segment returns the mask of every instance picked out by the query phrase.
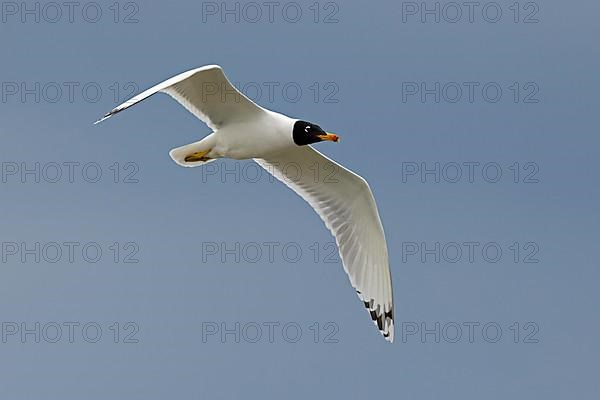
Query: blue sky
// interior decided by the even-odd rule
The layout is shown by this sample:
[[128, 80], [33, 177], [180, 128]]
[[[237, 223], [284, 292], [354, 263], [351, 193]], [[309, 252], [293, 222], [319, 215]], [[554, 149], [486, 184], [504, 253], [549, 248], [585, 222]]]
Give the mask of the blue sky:
[[[174, 5], [155, 1], [78, 3], [71, 8], [55, 3], [3, 2], [0, 26], [2, 91], [1, 96], [1, 292], [0, 393], [4, 398], [145, 398], [323, 397], [482, 398], [597, 398], [600, 389], [594, 374], [599, 347], [594, 333], [598, 331], [598, 187], [596, 110], [599, 81], [597, 1], [483, 2], [471, 9], [448, 2], [363, 2], [299, 2], [253, 3], [181, 1]], [[318, 149], [366, 178], [374, 192], [386, 232], [395, 297], [396, 343], [386, 343], [372, 325], [344, 274], [327, 229], [305, 202], [247, 162], [219, 161], [206, 170], [180, 168], [169, 159], [168, 150], [208, 135], [210, 130], [166, 95], [157, 96], [96, 127], [91, 123], [128, 96], [180, 72], [206, 64], [220, 64], [232, 81], [267, 108], [314, 122], [342, 137], [341, 144], [320, 143]]]

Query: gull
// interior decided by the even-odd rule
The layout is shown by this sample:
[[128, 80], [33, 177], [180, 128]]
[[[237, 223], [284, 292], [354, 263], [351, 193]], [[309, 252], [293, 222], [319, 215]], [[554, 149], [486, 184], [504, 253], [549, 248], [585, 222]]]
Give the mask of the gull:
[[[95, 125], [159, 92], [168, 94], [213, 130], [211, 134], [196, 142], [170, 150], [170, 156], [178, 164], [184, 167], [202, 166], [219, 158], [229, 158], [239, 160], [252, 159], [305, 200], [317, 213], [335, 238], [344, 270], [376, 326], [387, 341], [393, 342], [394, 334], [393, 297], [387, 247], [383, 228], [372, 192], [366, 180], [317, 151], [310, 145], [322, 141], [338, 142], [339, 136], [324, 131], [319, 125], [290, 117], [264, 108], [256, 104], [235, 88], [218, 65], [207, 65], [177, 75], [145, 91], [116, 107], [95, 123]], [[317, 171], [330, 171], [318, 175]]]

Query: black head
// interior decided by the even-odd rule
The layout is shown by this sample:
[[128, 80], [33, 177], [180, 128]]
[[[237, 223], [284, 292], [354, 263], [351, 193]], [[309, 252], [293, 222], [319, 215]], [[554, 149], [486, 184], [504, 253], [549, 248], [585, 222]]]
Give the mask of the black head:
[[322, 141], [330, 141], [337, 142], [340, 138], [334, 134], [328, 133], [322, 130], [320, 126], [309, 122], [299, 120], [294, 124], [293, 133], [293, 139], [296, 145], [300, 146], [314, 143]]

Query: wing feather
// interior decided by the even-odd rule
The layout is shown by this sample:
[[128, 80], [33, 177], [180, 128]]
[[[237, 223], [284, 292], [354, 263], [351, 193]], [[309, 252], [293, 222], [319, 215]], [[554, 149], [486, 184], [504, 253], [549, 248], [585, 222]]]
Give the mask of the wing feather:
[[391, 277], [389, 269], [387, 247], [383, 229], [372, 193], [367, 183], [363, 178], [326, 157], [310, 146], [303, 146], [271, 156], [267, 159], [255, 159], [256, 162], [293, 190], [311, 205], [335, 237], [344, 269], [375, 324], [387, 340], [392, 342], [394, 337], [393, 300]]
[[167, 93], [198, 118], [207, 124], [211, 129], [216, 130], [226, 124], [244, 121], [255, 116], [264, 110], [235, 88], [227, 78], [221, 68], [216, 65], [209, 65], [182, 73], [158, 84], [116, 107], [95, 123], [99, 123], [124, 110], [142, 101], [159, 92]]

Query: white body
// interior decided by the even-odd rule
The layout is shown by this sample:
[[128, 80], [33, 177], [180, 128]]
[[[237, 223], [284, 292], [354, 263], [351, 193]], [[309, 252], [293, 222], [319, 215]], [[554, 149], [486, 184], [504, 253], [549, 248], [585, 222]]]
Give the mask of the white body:
[[[287, 149], [297, 147], [290, 133], [297, 120], [263, 108], [263, 112], [259, 113], [253, 118], [245, 122], [236, 122], [223, 127], [212, 133], [200, 141], [171, 150], [170, 155], [175, 162], [182, 166], [191, 167], [200, 165], [206, 162], [186, 162], [185, 157], [191, 153], [209, 151], [207, 158], [229, 158], [239, 160], [259, 158], [264, 158]], [[265, 147], [265, 143], [270, 144]]]

